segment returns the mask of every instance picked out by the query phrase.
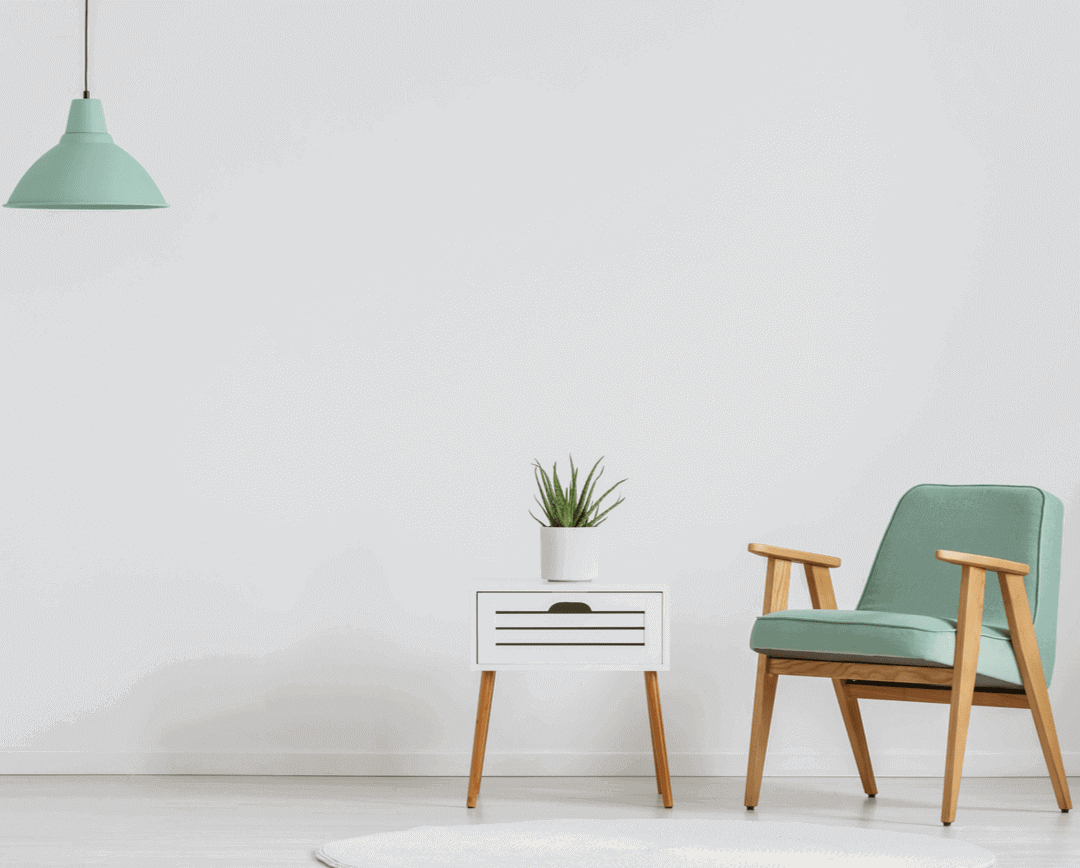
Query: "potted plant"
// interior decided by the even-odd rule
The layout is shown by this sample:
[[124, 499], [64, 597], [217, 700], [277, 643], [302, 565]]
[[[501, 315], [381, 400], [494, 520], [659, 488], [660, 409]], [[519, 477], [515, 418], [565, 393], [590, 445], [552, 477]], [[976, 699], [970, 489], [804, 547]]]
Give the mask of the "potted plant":
[[555, 463], [550, 477], [538, 462], [534, 462], [534, 473], [540, 492], [539, 502], [548, 521], [546, 525], [530, 511], [530, 515], [541, 524], [541, 567], [542, 579], [548, 581], [590, 581], [598, 577], [599, 537], [595, 528], [606, 520], [606, 515], [626, 498], [621, 497], [601, 512], [600, 507], [603, 500], [626, 479], [620, 480], [594, 501], [593, 494], [603, 470], [593, 478], [602, 458], [596, 462], [582, 486], [578, 488], [578, 471], [570, 457], [571, 479], [569, 486], [564, 490], [560, 483]]

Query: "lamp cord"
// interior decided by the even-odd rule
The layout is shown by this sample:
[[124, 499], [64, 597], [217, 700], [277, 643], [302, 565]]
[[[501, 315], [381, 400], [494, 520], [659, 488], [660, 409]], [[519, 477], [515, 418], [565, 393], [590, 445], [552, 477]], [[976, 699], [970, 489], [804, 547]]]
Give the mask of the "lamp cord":
[[90, 97], [88, 86], [88, 0], [85, 0], [84, 9], [84, 87], [83, 98], [86, 99]]

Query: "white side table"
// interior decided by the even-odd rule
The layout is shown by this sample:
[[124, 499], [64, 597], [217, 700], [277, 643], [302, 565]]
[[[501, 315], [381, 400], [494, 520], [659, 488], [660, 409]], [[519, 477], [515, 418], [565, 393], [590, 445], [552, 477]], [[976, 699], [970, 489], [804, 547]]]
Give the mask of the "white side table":
[[657, 786], [667, 809], [673, 804], [658, 685], [657, 671], [669, 671], [669, 589], [660, 585], [613, 585], [593, 583], [508, 582], [477, 585], [473, 593], [471, 671], [482, 671], [467, 803], [468, 808], [475, 807], [480, 787], [496, 670], [549, 670], [644, 671]]

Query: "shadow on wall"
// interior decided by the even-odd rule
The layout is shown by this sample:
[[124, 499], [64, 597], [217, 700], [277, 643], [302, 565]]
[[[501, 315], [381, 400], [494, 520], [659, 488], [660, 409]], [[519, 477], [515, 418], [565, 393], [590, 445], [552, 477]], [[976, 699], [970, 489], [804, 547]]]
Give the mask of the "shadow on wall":
[[[208, 752], [412, 752], [431, 749], [440, 743], [444, 729], [438, 706], [453, 707], [432, 663], [432, 645], [443, 641], [429, 626], [405, 611], [388, 590], [382, 567], [368, 550], [353, 549], [319, 565], [311, 575], [297, 603], [286, 612], [259, 615], [281, 621], [281, 638], [306, 634], [305, 638], [264, 654], [212, 656], [163, 664], [149, 672], [114, 704], [56, 724], [19, 746], [26, 750]], [[271, 643], [275, 624], [255, 626], [263, 644]]]

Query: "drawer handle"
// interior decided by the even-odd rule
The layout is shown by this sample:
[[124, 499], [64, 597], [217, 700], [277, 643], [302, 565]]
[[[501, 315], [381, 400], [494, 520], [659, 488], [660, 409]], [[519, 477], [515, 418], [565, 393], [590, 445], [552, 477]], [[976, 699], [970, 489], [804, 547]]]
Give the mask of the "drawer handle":
[[589, 605], [583, 602], [557, 602], [550, 606], [548, 610], [549, 613], [591, 613], [592, 611]]

